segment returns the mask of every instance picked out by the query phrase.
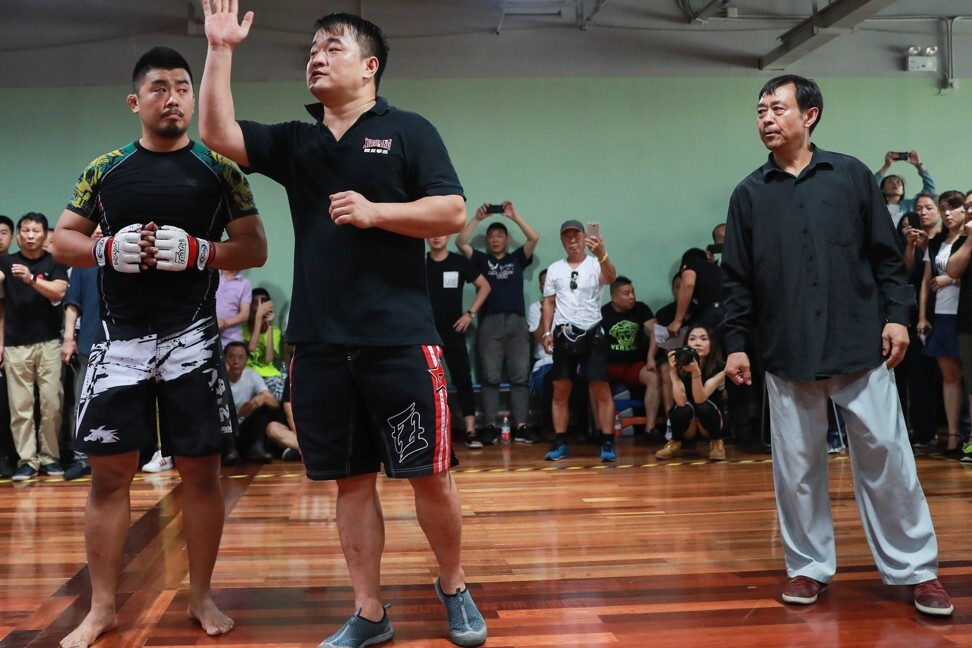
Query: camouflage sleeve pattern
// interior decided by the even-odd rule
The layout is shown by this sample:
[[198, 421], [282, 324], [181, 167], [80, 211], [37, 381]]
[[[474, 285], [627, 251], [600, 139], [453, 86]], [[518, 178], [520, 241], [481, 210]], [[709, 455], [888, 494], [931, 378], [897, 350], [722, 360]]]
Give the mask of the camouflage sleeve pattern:
[[82, 173], [74, 189], [73, 195], [66, 208], [97, 223], [100, 217], [98, 211], [100, 187], [104, 176], [116, 165], [123, 160], [135, 150], [135, 145], [131, 144], [101, 156], [97, 158], [88, 165]]
[[254, 215], [258, 213], [249, 184], [235, 163], [227, 158], [200, 145], [197, 145], [196, 155], [219, 177], [228, 198], [227, 203], [229, 211], [228, 220], [233, 220], [245, 216]]

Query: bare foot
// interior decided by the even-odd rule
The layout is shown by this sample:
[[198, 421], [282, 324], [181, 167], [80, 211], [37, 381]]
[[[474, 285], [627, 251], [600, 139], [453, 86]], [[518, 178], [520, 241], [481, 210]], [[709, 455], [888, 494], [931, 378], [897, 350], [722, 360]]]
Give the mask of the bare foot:
[[234, 628], [234, 621], [229, 617], [220, 611], [211, 597], [207, 596], [204, 600], [194, 604], [190, 603], [187, 613], [189, 617], [199, 623], [207, 634], [211, 636], [216, 636], [228, 633]]
[[115, 612], [103, 613], [92, 610], [77, 628], [60, 642], [61, 648], [87, 648], [93, 644], [99, 636], [115, 627], [116, 619]]

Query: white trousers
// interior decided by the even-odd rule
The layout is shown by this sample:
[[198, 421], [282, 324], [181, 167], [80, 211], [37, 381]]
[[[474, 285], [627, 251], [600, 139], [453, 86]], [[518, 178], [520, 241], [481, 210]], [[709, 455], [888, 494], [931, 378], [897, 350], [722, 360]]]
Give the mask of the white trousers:
[[892, 372], [883, 364], [872, 370], [811, 382], [791, 382], [767, 373], [766, 382], [770, 408], [774, 480], [783, 548], [789, 577], [806, 576], [825, 583], [831, 581], [836, 571], [836, 553], [828, 483], [827, 420], [828, 397], [844, 415], [858, 511], [878, 570], [885, 584], [911, 585], [937, 578], [938, 548], [930, 512], [917, 476], [916, 467]]

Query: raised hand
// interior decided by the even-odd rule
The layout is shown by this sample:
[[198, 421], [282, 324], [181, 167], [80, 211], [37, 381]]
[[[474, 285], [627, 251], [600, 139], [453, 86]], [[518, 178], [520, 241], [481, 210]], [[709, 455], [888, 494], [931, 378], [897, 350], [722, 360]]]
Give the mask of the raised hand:
[[238, 18], [238, 0], [201, 0], [205, 19], [205, 32], [210, 47], [224, 47], [232, 49], [241, 43], [247, 37], [254, 18], [254, 11], [247, 11], [241, 22]]

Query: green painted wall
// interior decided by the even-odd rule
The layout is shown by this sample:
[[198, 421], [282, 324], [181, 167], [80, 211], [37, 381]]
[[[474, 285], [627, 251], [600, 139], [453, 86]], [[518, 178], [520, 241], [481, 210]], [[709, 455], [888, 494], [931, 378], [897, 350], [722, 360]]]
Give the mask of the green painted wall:
[[[561, 255], [558, 224], [567, 218], [600, 221], [608, 249], [619, 270], [634, 279], [641, 299], [656, 308], [669, 301], [668, 282], [680, 254], [689, 246], [708, 244], [710, 229], [724, 218], [728, 197], [736, 183], [766, 158], [756, 134], [754, 106], [762, 78], [519, 79], [399, 80], [388, 78], [381, 90], [395, 105], [421, 113], [437, 125], [451, 153], [468, 196], [470, 216], [479, 203], [510, 199], [542, 235], [536, 263], [529, 273], [528, 299], [536, 299], [535, 273]], [[15, 218], [29, 209], [41, 211], [53, 219], [60, 213], [82, 168], [93, 158], [138, 136], [138, 122], [125, 106], [126, 86], [2, 91], [0, 211]], [[827, 105], [815, 140], [823, 147], [855, 155], [876, 169], [887, 150], [918, 149], [941, 188], [972, 189], [967, 157], [972, 149], [968, 128], [969, 81], [960, 80], [958, 91], [940, 96], [932, 78], [899, 79], [820, 79]], [[250, 178], [271, 239], [271, 256], [266, 267], [248, 273], [254, 285], [267, 285], [278, 298], [289, 295], [292, 237], [286, 200], [281, 188], [261, 176]], [[236, 85], [236, 104], [239, 117], [270, 122], [308, 118], [301, 105], [311, 99], [301, 83]], [[892, 170], [905, 176], [910, 194], [919, 188], [916, 170], [900, 162]]]

